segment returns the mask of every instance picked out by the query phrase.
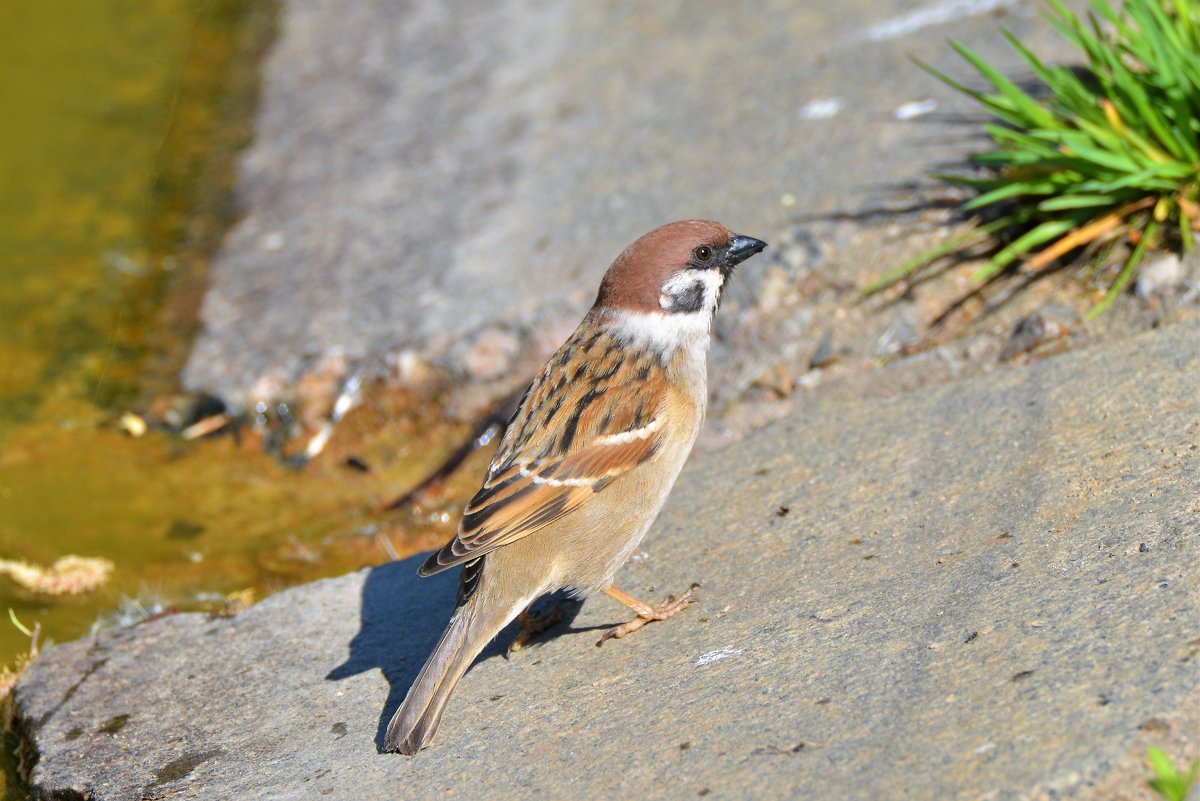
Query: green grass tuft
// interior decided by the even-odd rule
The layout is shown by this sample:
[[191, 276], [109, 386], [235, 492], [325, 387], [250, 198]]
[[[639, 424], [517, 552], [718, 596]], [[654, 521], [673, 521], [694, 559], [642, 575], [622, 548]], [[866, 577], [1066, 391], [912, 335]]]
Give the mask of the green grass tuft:
[[1032, 71], [1042, 89], [1031, 95], [958, 41], [949, 44], [992, 86], [990, 91], [974, 91], [919, 60], [918, 65], [953, 88], [970, 96], [997, 120], [985, 127], [995, 147], [970, 159], [985, 169], [985, 177], [936, 176], [978, 193], [963, 208], [976, 215], [977, 227], [964, 236], [938, 246], [898, 265], [863, 288], [868, 295], [913, 277], [945, 256], [962, 256], [982, 242], [991, 242], [988, 261], [971, 276], [977, 286], [1017, 267], [1035, 275], [1070, 253], [1124, 237], [1134, 248], [1088, 318], [1104, 311], [1135, 276], [1147, 248], [1166, 247], [1189, 251], [1200, 228], [1200, 5], [1191, 0], [1128, 0], [1119, 14], [1106, 0], [1091, 0], [1086, 22], [1057, 0], [1047, 0], [1046, 20], [1084, 54], [1086, 71], [1045, 64], [1009, 32], [1003, 34]]
[[1164, 752], [1157, 748], [1151, 747], [1147, 753], [1147, 759], [1155, 775], [1147, 781], [1148, 786], [1166, 801], [1186, 801], [1190, 789], [1194, 783], [1200, 768], [1200, 760], [1194, 761], [1185, 774], [1179, 773]]

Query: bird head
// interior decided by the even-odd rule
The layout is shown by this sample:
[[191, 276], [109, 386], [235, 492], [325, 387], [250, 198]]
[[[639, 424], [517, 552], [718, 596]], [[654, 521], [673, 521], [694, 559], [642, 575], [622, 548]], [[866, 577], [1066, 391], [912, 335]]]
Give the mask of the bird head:
[[622, 252], [609, 268], [602, 282], [595, 308], [651, 315], [694, 315], [710, 320], [717, 308], [726, 282], [737, 265], [764, 249], [767, 243], [752, 237], [736, 234], [717, 222], [705, 220], [684, 220], [662, 226], [642, 236]]

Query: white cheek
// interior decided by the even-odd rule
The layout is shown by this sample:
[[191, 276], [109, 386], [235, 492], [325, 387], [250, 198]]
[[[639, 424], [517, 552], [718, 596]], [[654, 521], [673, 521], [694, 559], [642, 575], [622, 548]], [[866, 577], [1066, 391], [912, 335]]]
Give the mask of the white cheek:
[[695, 313], [710, 313], [715, 311], [722, 287], [725, 279], [721, 272], [715, 270], [698, 270], [674, 273], [662, 284], [659, 305], [663, 310], [669, 310], [673, 304], [672, 298], [690, 289], [698, 282], [704, 285], [704, 295], [702, 308]]

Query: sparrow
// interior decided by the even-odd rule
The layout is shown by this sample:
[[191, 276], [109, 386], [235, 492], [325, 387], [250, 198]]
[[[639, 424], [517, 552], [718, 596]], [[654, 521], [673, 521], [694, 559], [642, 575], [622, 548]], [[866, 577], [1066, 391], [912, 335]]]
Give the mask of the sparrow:
[[736, 234], [715, 221], [687, 220], [670, 223], [643, 235], [621, 253], [605, 273], [595, 302], [575, 331], [542, 368], [521, 399], [476, 496], [466, 506], [455, 537], [425, 561], [418, 575], [428, 576], [462, 565], [457, 600], [447, 627], [388, 726], [385, 737], [385, 750], [414, 755], [432, 740], [456, 684], [483, 648], [507, 625], [543, 594], [566, 589], [578, 598], [599, 590], [633, 610], [635, 618], [609, 630], [601, 641], [624, 636], [648, 623], [672, 617], [694, 600], [691, 591], [653, 607], [614, 587], [614, 575], [638, 546], [663, 505], [700, 431], [707, 400], [706, 358], [712, 322], [726, 283], [737, 265], [766, 248], [766, 242]]

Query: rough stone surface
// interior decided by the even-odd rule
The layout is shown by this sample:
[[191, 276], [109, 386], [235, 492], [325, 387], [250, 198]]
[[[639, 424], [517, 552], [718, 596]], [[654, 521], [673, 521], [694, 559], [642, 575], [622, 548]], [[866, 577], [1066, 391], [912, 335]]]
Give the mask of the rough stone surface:
[[1180, 326], [1022, 367], [876, 401], [819, 403], [688, 467], [646, 544], [619, 576], [625, 589], [650, 599], [702, 582], [702, 602], [680, 617], [596, 649], [599, 628], [623, 620], [624, 612], [602, 596], [586, 602], [569, 627], [508, 662], [494, 645], [464, 678], [433, 747], [413, 758], [377, 753], [382, 731], [444, 624], [453, 600], [454, 578], [416, 579], [416, 558], [286, 591], [228, 619], [181, 614], [50, 649], [15, 688], [15, 719], [37, 761], [29, 779], [36, 799], [650, 798], [967, 799], [1146, 798], [1144, 748], [1164, 744], [1176, 759], [1194, 759], [1200, 748], [1200, 470], [1200, 327]]
[[[849, 0], [837, 3], [762, 2], [732, 6], [722, 0], [621, 3], [549, 4], [518, 0], [460, 0], [451, 5], [380, 0], [293, 0], [282, 4], [281, 35], [266, 64], [256, 142], [242, 160], [240, 194], [245, 213], [213, 264], [202, 315], [204, 327], [186, 369], [185, 383], [242, 404], [279, 395], [330, 354], [355, 362], [410, 352], [439, 360], [453, 344], [498, 323], [523, 331], [544, 319], [575, 318], [591, 301], [601, 273], [620, 249], [650, 227], [677, 218], [705, 215], [779, 244], [801, 216], [880, 205], [881, 195], [965, 154], [972, 138], [945, 119], [971, 109], [967, 102], [911, 64], [910, 54], [969, 79], [970, 71], [944, 44], [953, 35], [1004, 68], [1024, 75], [996, 29], [1003, 23], [1050, 61], [1070, 55], [1066, 45], [1039, 18], [1034, 0]], [[914, 118], [898, 111], [931, 107], [935, 113]]]

